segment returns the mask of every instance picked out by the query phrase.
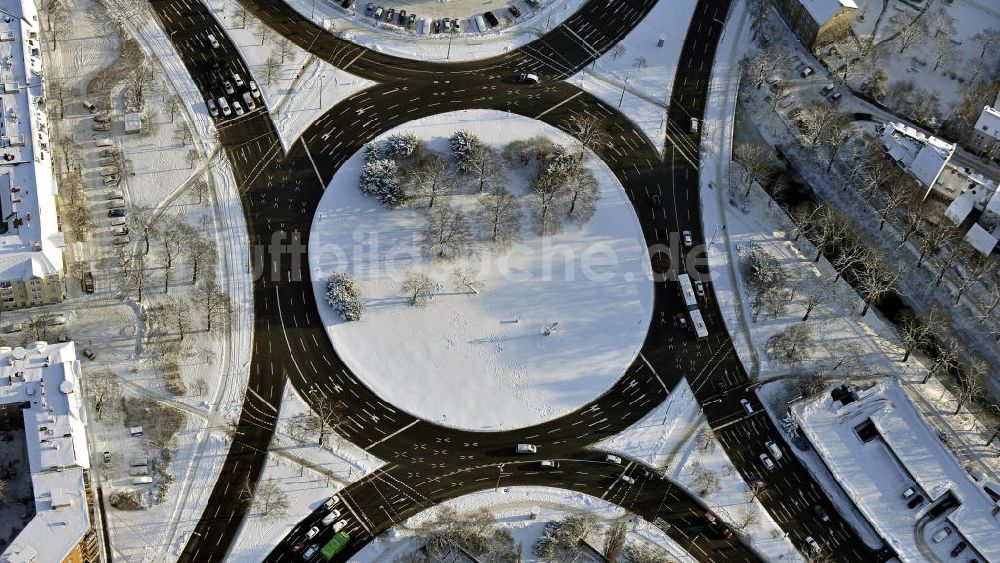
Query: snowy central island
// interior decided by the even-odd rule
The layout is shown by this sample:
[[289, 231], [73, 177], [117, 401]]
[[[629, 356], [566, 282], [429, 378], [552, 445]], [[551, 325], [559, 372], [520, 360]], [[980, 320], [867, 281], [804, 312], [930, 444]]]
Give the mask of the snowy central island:
[[[653, 292], [649, 262], [638, 220], [618, 181], [604, 163], [591, 156], [584, 164], [598, 184], [590, 220], [576, 222], [569, 213], [556, 234], [538, 235], [539, 202], [530, 185], [538, 170], [510, 158], [509, 143], [544, 136], [558, 145], [579, 149], [574, 139], [539, 121], [485, 109], [440, 114], [401, 125], [378, 139], [401, 133], [414, 134], [431, 151], [450, 160], [449, 138], [459, 131], [470, 131], [497, 151], [500, 177], [488, 183], [507, 189], [520, 205], [518, 235], [502, 248], [490, 242], [488, 225], [483, 225], [480, 181], [449, 164], [441, 179], [454, 184], [451, 193], [436, 196], [431, 207], [426, 197], [389, 210], [359, 188], [359, 176], [366, 159], [362, 150], [338, 170], [320, 203], [313, 221], [308, 250], [315, 294], [321, 316], [337, 353], [367, 386], [396, 407], [427, 420], [467, 430], [505, 430], [532, 425], [569, 412], [598, 397], [618, 380], [641, 348], [652, 312]], [[429, 213], [444, 208], [461, 213], [472, 236], [463, 255], [447, 260], [427, 251], [426, 234]], [[364, 319], [347, 323], [326, 303], [327, 280], [335, 271], [350, 274], [361, 288]], [[433, 280], [430, 299], [418, 307], [400, 290], [404, 280], [421, 273]], [[422, 172], [400, 165], [399, 176], [418, 174], [416, 181], [427, 184]], [[565, 199], [551, 212], [566, 214], [571, 200]], [[462, 270], [475, 282], [462, 284], [455, 270]]]

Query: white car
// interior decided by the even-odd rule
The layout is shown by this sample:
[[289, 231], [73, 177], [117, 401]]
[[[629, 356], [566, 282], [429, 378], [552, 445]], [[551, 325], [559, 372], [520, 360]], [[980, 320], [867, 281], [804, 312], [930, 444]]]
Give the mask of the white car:
[[623, 474], [621, 476], [620, 474], [620, 479], [624, 482], [631, 485], [631, 484], [635, 484], [635, 479], [629, 475]]
[[951, 527], [945, 527], [940, 530], [934, 534], [932, 538], [935, 543], [940, 543], [949, 536], [952, 532]]
[[740, 402], [743, 407], [748, 414], [753, 414], [753, 408], [749, 401], [746, 399], [741, 399]]
[[811, 549], [813, 553], [818, 553], [822, 550], [819, 545], [811, 536], [808, 536], [804, 539], [804, 543]]
[[235, 100], [234, 100], [232, 104], [233, 108], [234, 109], [237, 116], [241, 116], [245, 114], [245, 112], [242, 106], [239, 101]]
[[775, 469], [775, 464], [767, 454], [762, 453], [759, 457], [766, 469], [771, 470]]
[[690, 119], [690, 132], [693, 133], [697, 133], [698, 131], [699, 123], [698, 118], [692, 117]]
[[219, 117], [219, 110], [217, 105], [214, 100], [207, 100], [206, 104], [210, 114], [213, 117]]
[[686, 230], [682, 232], [682, 235], [684, 246], [689, 248], [693, 246], [693, 241], [692, 236], [690, 231]]
[[333, 523], [336, 519], [340, 517], [341, 514], [339, 510], [333, 510], [325, 516], [322, 520], [322, 524], [327, 526]]
[[207, 38], [212, 48], [219, 48], [220, 44], [214, 35], [215, 34], [208, 34]]
[[305, 538], [307, 539], [311, 539], [318, 535], [320, 528], [316, 526], [311, 527], [306, 533]]
[[336, 533], [340, 532], [347, 525], [347, 521], [345, 520], [339, 520], [333, 527], [333, 532]]
[[328, 510], [332, 509], [334, 505], [339, 504], [340, 500], [338, 496], [335, 495], [328, 498], [324, 503], [323, 508]]
[[255, 81], [250, 81], [249, 84], [250, 91], [253, 96], [254, 97], [259, 99], [261, 97], [261, 93]]
[[516, 449], [517, 454], [533, 454], [537, 453], [537, 446], [532, 444], [520, 443], [522, 444], [517, 444]]
[[615, 464], [620, 465], [622, 464], [622, 460], [619, 456], [612, 454], [607, 454], [606, 458], [606, 462]]
[[699, 281], [695, 281], [694, 283], [694, 287], [696, 291], [699, 296], [705, 296], [705, 291], [703, 282]]
[[238, 87], [242, 87], [244, 86], [244, 82], [242, 78], [239, 74], [234, 72], [232, 75], [233, 81]]
[[249, 92], [243, 92], [243, 99], [248, 111], [252, 111], [256, 109], [256, 105], [253, 98]]
[[226, 81], [223, 81], [224, 88], [226, 93], [231, 95], [235, 93], [235, 89], [232, 84], [229, 80], [224, 80]]

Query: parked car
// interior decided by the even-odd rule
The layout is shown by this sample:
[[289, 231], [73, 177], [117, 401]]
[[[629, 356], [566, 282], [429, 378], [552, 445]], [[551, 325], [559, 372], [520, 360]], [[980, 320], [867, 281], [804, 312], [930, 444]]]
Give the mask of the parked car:
[[329, 510], [334, 506], [340, 502], [339, 496], [335, 495], [328, 498], [323, 504], [323, 508]]
[[822, 522], [829, 522], [830, 520], [829, 516], [825, 510], [819, 505], [815, 505], [813, 508], [813, 511]]
[[384, 21], [387, 22], [391, 23], [394, 21], [395, 9], [393, 8], [389, 8], [386, 12], [384, 17]]
[[940, 543], [948, 537], [952, 532], [952, 528], [945, 526], [933, 535], [932, 539], [934, 543]]
[[761, 453], [759, 458], [766, 469], [771, 470], [775, 469], [775, 464], [767, 454]]
[[911, 497], [916, 494], [916, 489], [913, 487], [907, 487], [902, 493], [902, 497], [905, 501]]
[[811, 536], [807, 536], [803, 541], [804, 541], [805, 546], [809, 548], [813, 553], [818, 553], [821, 551], [821, 547], [819, 545]]
[[696, 291], [699, 296], [705, 296], [705, 291], [703, 282], [699, 281], [695, 281], [694, 283], [694, 287]]
[[451, 20], [446, 18], [444, 19], [443, 19], [441, 24], [442, 26], [442, 33], [445, 33], [452, 32], [452, 29]]
[[821, 88], [820, 93], [824, 97], [830, 94], [834, 90], [835, 86], [833, 83], [829, 83], [827, 84]]
[[690, 132], [693, 133], [697, 133], [698, 131], [699, 126], [699, 122], [698, 118], [694, 117], [690, 117]]
[[95, 293], [95, 286], [93, 274], [89, 271], [85, 271], [83, 275], [81, 281], [83, 290], [87, 293]]
[[237, 116], [241, 116], [245, 114], [245, 111], [240, 102], [236, 100], [234, 100], [232, 104], [232, 105]]
[[245, 104], [248, 111], [252, 111], [256, 109], [256, 105], [250, 92], [244, 92], [242, 96]]
[[351, 9], [354, 5], [354, 4], [353, 0], [342, 0], [341, 5], [342, 8], [346, 10]]
[[952, 550], [950, 553], [951, 557], [956, 557], [960, 554], [966, 549], [967, 545], [966, 541], [960, 541]]
[[842, 93], [838, 91], [832, 94], [829, 98], [830, 101], [834, 103], [839, 101], [842, 97]]
[[512, 16], [516, 18], [521, 16], [521, 11], [516, 6], [512, 5], [508, 7], [508, 10]]
[[103, 462], [106, 463], [110, 463], [111, 459], [111, 453], [108, 451], [104, 451], [103, 454]]
[[372, 16], [375, 10], [375, 5], [373, 2], [369, 2], [366, 6], [365, 11], [365, 15], [367, 16]]
[[773, 458], [776, 460], [782, 459], [783, 455], [781, 449], [773, 441], [767, 440], [769, 441], [765, 441], [765, 445]]
[[801, 70], [800, 75], [803, 78], [807, 78], [811, 75], [812, 75], [814, 71], [811, 66], [806, 66]]
[[916, 494], [911, 497], [911, 498], [907, 503], [907, 507], [911, 510], [923, 504], [924, 499], [922, 495]]
[[329, 525], [333, 523], [336, 519], [340, 517], [341, 514], [339, 510], [333, 510], [323, 517], [321, 521], [323, 525]]
[[305, 535], [306, 539], [310, 539], [314, 538], [318, 534], [320, 530], [318, 526], [314, 526], [308, 530]]
[[406, 28], [409, 29], [413, 29], [415, 26], [416, 18], [416, 14], [412, 13], [408, 16], [408, 18], [406, 24]]
[[381, 19], [383, 14], [384, 14], [384, 8], [380, 6], [374, 10], [374, 11], [372, 15], [376, 20], [380, 20]]
[[108, 217], [114, 218], [117, 217], [125, 217], [126, 213], [126, 208], [112, 208], [114, 209], [109, 209], [108, 213]]
[[454, 17], [451, 21], [454, 33], [458, 33], [462, 31], [461, 30], [460, 20]]
[[495, 27], [499, 25], [499, 19], [490, 11], [486, 11], [483, 15], [486, 21], [490, 26]]
[[303, 560], [308, 561], [319, 551], [320, 546], [316, 545], [311, 545], [303, 554]]
[[235, 93], [235, 89], [232, 83], [228, 80], [224, 80], [223, 83], [224, 89], [226, 93], [231, 95]]
[[96, 360], [97, 356], [92, 350], [88, 349], [83, 349], [82, 352], [83, 353], [85, 357], [92, 361]]
[[407, 15], [407, 11], [405, 10], [400, 10], [397, 17], [397, 23], [400, 25], [404, 25], [406, 21]]
[[340, 532], [347, 525], [347, 521], [345, 520], [339, 520], [333, 527], [333, 532], [336, 533]]

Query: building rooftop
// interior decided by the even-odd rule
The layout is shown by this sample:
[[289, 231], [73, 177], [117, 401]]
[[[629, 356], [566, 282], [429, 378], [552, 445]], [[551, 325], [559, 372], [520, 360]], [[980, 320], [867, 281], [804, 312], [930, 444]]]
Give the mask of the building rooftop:
[[0, 280], [24, 279], [31, 276], [43, 276], [61, 272], [63, 265], [62, 250], [64, 243], [57, 219], [55, 198], [56, 188], [52, 171], [46, 120], [43, 106], [44, 90], [39, 46], [37, 16], [33, 3], [19, 0], [0, 0], [4, 15], [0, 22], [0, 137]]
[[998, 243], [998, 238], [978, 223], [974, 223], [964, 237], [967, 242], [980, 253], [986, 256], [990, 255], [994, 250]]
[[854, 0], [801, 0], [801, 3], [815, 21], [821, 24], [827, 21], [843, 8], [857, 9], [858, 7]]
[[35, 517], [6, 548], [0, 555], [0, 562], [61, 561], [76, 546], [91, 527], [84, 472], [90, 467], [85, 431], [86, 417], [81, 407], [79, 387], [80, 375], [74, 342], [55, 344], [36, 342], [23, 348], [0, 347], [0, 403], [27, 403], [23, 411], [28, 458], [36, 509]]
[[974, 127], [976, 131], [989, 136], [1000, 141], [1000, 111], [994, 107], [986, 105], [976, 122]]
[[[933, 504], [928, 502], [912, 511], [900, 497], [903, 490], [914, 485], [931, 501], [941, 498], [948, 491], [962, 503], [955, 510], [943, 517], [985, 560], [1000, 560], [1000, 544], [994, 540], [1000, 530], [1000, 522], [993, 513], [995, 503], [958, 463], [937, 435], [927, 424], [897, 381], [887, 380], [858, 394], [858, 399], [845, 405], [832, 399], [829, 393], [792, 405], [801, 423], [801, 428], [840, 484], [875, 528], [891, 545], [902, 561], [925, 561], [924, 542], [917, 537], [924, 528], [917, 525]], [[870, 421], [879, 438], [865, 441], [859, 428]]]
[[955, 149], [955, 145], [935, 137], [924, 134], [914, 128], [898, 122], [889, 122], [884, 126], [881, 139], [888, 153], [897, 163], [929, 188], [935, 183]]

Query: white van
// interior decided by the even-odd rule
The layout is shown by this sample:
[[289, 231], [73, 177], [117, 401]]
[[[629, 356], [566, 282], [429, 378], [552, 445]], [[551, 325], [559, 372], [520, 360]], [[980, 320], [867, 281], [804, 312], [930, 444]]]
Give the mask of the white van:
[[772, 441], [766, 441], [765, 445], [771, 454], [774, 460], [778, 460], [782, 458], [783, 454], [780, 448]]
[[516, 449], [516, 453], [521, 454], [533, 454], [537, 453], [537, 446], [531, 444], [527, 444], [523, 443], [521, 444], [517, 444]]

